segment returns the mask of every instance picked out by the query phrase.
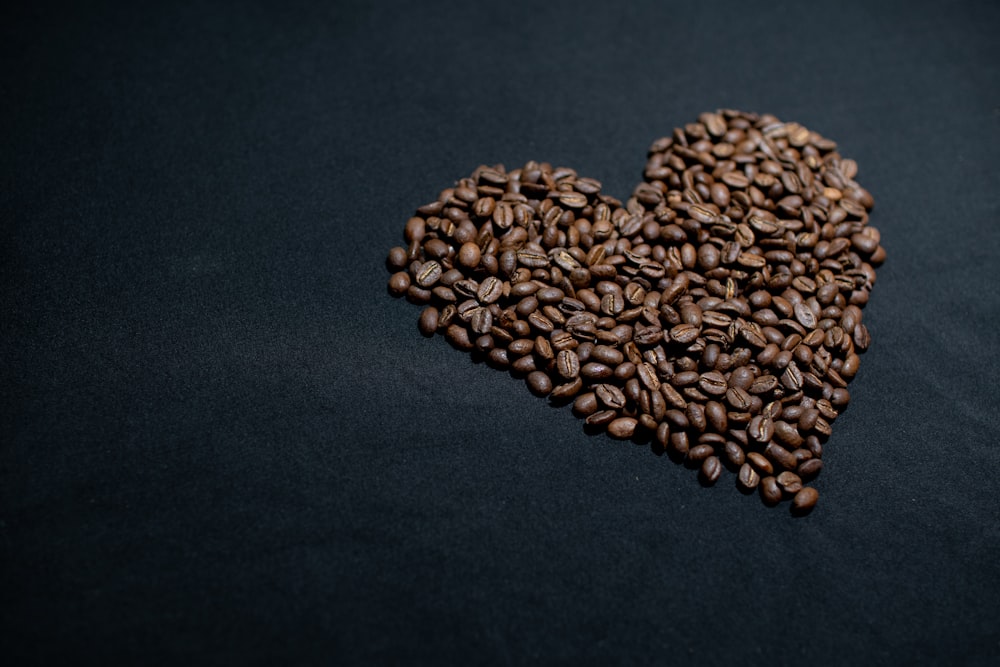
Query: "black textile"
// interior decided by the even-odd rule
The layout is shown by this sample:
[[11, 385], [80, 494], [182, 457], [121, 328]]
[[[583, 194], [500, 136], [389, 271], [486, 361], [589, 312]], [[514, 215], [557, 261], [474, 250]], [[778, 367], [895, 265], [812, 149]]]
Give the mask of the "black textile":
[[[5, 11], [1, 32], [0, 257], [0, 648], [8, 665], [69, 663], [198, 664], [990, 664], [1000, 652], [999, 376], [1000, 6], [996, 2], [697, 3], [289, 3], [269, 5], [177, 3], [52, 7], [40, 2]], [[858, 179], [877, 199], [872, 218], [889, 253], [864, 316], [874, 342], [851, 389], [855, 402], [834, 425], [815, 513], [798, 519], [738, 493], [728, 472], [714, 489], [647, 448], [586, 435], [568, 409], [552, 409], [517, 381], [416, 332], [417, 307], [387, 296], [384, 258], [413, 210], [483, 162], [516, 166], [532, 159], [573, 167], [624, 199], [639, 179], [651, 141], [718, 106], [773, 113], [831, 137], [861, 166]]]

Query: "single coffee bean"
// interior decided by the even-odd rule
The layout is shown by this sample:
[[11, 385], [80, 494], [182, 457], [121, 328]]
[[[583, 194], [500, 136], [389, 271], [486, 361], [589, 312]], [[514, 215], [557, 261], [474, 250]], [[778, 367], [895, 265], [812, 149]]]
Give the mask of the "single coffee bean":
[[426, 336], [431, 336], [437, 331], [439, 319], [439, 313], [438, 309], [432, 306], [427, 306], [421, 313], [418, 323], [418, 327], [421, 333]]
[[728, 387], [728, 382], [724, 375], [717, 371], [710, 371], [702, 374], [699, 378], [698, 385], [701, 390], [710, 395], [717, 396], [726, 394]]
[[713, 484], [720, 478], [722, 471], [722, 465], [719, 457], [713, 455], [705, 458], [700, 471], [703, 478], [708, 484]]
[[395, 296], [400, 296], [405, 295], [411, 283], [409, 275], [405, 272], [398, 272], [392, 275], [388, 283], [388, 288], [390, 293]]
[[781, 466], [789, 470], [794, 470], [797, 466], [798, 462], [792, 453], [786, 449], [772, 442], [764, 448], [764, 454], [773, 461], [777, 463]]
[[592, 426], [605, 426], [618, 417], [618, 412], [614, 410], [601, 410], [590, 415], [585, 419], [585, 423]]
[[795, 494], [802, 488], [801, 477], [790, 471], [784, 471], [777, 476], [777, 481], [779, 485], [786, 493]]
[[577, 416], [585, 417], [595, 413], [599, 408], [599, 406], [596, 395], [593, 391], [578, 395], [574, 402], [573, 411]]
[[613, 369], [607, 365], [596, 362], [590, 362], [581, 366], [580, 375], [591, 381], [609, 379], [613, 373]]
[[757, 470], [763, 474], [768, 475], [773, 474], [774, 469], [771, 463], [761, 454], [757, 452], [750, 452], [746, 454], [747, 461]]
[[611, 421], [608, 425], [608, 434], [615, 438], [626, 439], [634, 435], [638, 422], [635, 418], [627, 417], [621, 417]]
[[535, 371], [528, 374], [526, 382], [530, 390], [535, 394], [541, 396], [546, 396], [552, 391], [553, 385], [550, 377], [545, 373], [541, 371]]
[[796, 493], [793, 499], [793, 508], [800, 512], [806, 512], [812, 510], [818, 500], [819, 495], [817, 491], [810, 487], [804, 487]]
[[727, 460], [734, 466], [742, 466], [745, 462], [746, 458], [743, 448], [738, 443], [728, 439], [724, 444], [724, 450]]
[[624, 407], [626, 402], [626, 398], [623, 392], [616, 386], [609, 384], [599, 384], [595, 386], [595, 393], [597, 398], [601, 403], [609, 408], [616, 409], [620, 409]]
[[749, 463], [744, 463], [740, 468], [738, 475], [738, 481], [740, 485], [749, 490], [755, 489], [758, 485], [760, 481], [759, 475]]
[[748, 410], [751, 404], [751, 397], [746, 391], [738, 387], [730, 387], [725, 394], [727, 403], [736, 410], [742, 412]]
[[705, 444], [700, 444], [691, 448], [688, 453], [688, 459], [699, 462], [703, 461], [713, 455], [715, 450], [711, 445]]
[[810, 479], [815, 477], [822, 471], [823, 463], [821, 459], [817, 458], [811, 458], [800, 463], [797, 469], [799, 476], [804, 479]]
[[782, 497], [782, 491], [777, 482], [776, 478], [772, 476], [766, 476], [760, 480], [759, 487], [762, 500], [767, 504], [772, 505], [779, 503]]

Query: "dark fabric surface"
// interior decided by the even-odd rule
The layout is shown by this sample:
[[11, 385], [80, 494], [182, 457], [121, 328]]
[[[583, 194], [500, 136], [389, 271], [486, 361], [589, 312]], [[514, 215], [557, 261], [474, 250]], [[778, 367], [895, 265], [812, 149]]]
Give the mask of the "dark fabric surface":
[[[398, 3], [348, 3], [50, 7], [36, 3], [3, 11], [0, 178], [2, 362], [0, 366], [0, 648], [16, 665], [95, 662], [293, 664], [991, 664], [1000, 651], [1000, 540], [998, 370], [1000, 169], [1000, 5], [994, 2], [868, 3]], [[416, 332], [417, 307], [386, 295], [384, 258], [412, 211], [481, 163], [522, 164], [531, 158], [572, 166], [623, 199], [638, 181], [650, 141], [718, 106], [770, 112], [836, 139], [877, 201], [872, 219], [889, 253], [864, 316], [874, 340], [826, 451], [819, 507], [804, 519], [738, 494], [728, 473], [715, 488], [700, 487], [694, 473], [643, 447], [584, 435], [578, 419], [529, 395], [522, 384]]]

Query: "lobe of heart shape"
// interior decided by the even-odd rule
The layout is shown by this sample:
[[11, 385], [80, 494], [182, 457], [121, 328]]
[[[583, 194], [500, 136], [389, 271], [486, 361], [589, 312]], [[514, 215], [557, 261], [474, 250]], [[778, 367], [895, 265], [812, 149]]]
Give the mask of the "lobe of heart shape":
[[822, 471], [822, 455], [835, 421], [851, 401], [848, 387], [871, 340], [861, 315], [885, 255], [878, 230], [868, 224], [873, 198], [856, 180], [857, 163], [838, 154], [836, 144], [797, 123], [783, 122], [771, 116], [721, 109], [654, 141], [648, 152], [642, 180], [625, 203], [601, 191], [601, 184], [570, 169], [532, 161], [517, 169], [483, 165], [416, 210], [403, 229], [406, 245], [391, 249], [389, 292], [424, 306], [417, 325], [423, 336], [443, 335], [452, 345], [524, 380], [529, 390], [558, 404], [570, 404], [588, 432], [652, 443], [652, 447], [697, 470], [703, 485], [715, 484], [726, 468], [735, 474], [737, 488], [748, 494], [756, 489], [768, 506], [790, 498], [793, 513], [809, 513], [819, 496], [809, 484]]

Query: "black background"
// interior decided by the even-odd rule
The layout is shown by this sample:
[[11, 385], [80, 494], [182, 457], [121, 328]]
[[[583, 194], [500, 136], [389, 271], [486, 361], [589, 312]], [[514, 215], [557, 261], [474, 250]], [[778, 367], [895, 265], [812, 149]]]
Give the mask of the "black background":
[[[1000, 524], [998, 418], [1000, 59], [1000, 5], [994, 2], [865, 3], [438, 3], [197, 4], [7, 8], [2, 22], [2, 193], [2, 329], [0, 483], [0, 645], [14, 662], [391, 663], [989, 664], [1000, 652]], [[570, 165], [624, 199], [638, 180], [651, 140], [717, 106], [770, 112], [836, 139], [877, 201], [873, 219], [889, 252], [865, 316], [874, 341], [826, 451], [819, 507], [805, 519], [739, 494], [728, 473], [714, 489], [700, 486], [694, 473], [640, 446], [584, 435], [577, 418], [529, 395], [522, 384], [416, 332], [417, 307], [387, 296], [384, 258], [412, 211], [481, 163], [519, 165], [530, 159]]]

